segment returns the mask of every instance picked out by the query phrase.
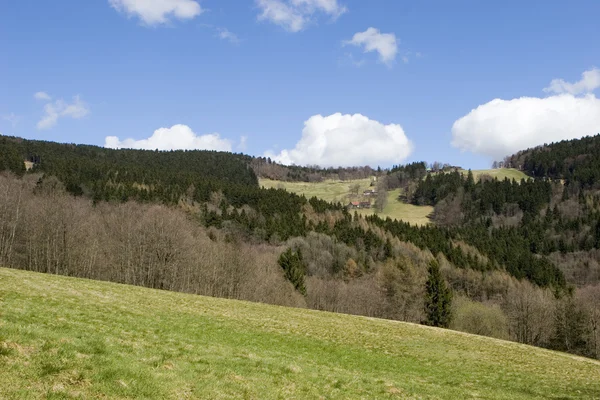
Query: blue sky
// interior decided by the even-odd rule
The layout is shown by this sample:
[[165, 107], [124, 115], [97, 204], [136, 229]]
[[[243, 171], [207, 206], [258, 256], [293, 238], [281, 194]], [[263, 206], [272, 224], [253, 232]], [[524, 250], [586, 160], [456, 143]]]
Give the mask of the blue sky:
[[0, 133], [36, 139], [126, 147], [198, 147], [236, 150], [255, 155], [267, 154], [286, 163], [334, 165], [370, 164], [383, 166], [417, 160], [441, 161], [473, 168], [487, 168], [491, 161], [520, 148], [600, 132], [600, 101], [595, 97], [600, 86], [599, 1], [529, 1], [269, 0], [20, 0], [0, 3]]

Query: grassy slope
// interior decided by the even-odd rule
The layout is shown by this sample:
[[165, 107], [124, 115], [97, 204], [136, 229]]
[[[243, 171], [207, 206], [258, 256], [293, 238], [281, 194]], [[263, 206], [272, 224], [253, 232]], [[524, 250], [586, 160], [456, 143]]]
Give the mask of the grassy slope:
[[[369, 188], [371, 180], [368, 178], [359, 180], [341, 181], [327, 180], [329, 181], [311, 183], [305, 182], [288, 182], [265, 179], [260, 179], [260, 185], [267, 188], [274, 188], [281, 187], [291, 192], [299, 194], [303, 194], [308, 198], [315, 196], [322, 199], [335, 202], [337, 201], [346, 202], [347, 196], [350, 192], [350, 186], [354, 184], [359, 183], [361, 187], [360, 193]], [[428, 217], [433, 211], [433, 207], [425, 206], [417, 206], [398, 201], [400, 190], [388, 191], [388, 203], [384, 210], [379, 215], [383, 218], [389, 217], [395, 219], [403, 220], [412, 224], [423, 225], [427, 224], [431, 221]], [[476, 180], [482, 175], [486, 174], [501, 180], [506, 178], [518, 180], [529, 178], [523, 172], [515, 169], [504, 169], [472, 170], [473, 174]], [[362, 215], [369, 215], [374, 213], [375, 209], [359, 210]], [[468, 170], [461, 170], [462, 173], [466, 174]]]
[[[361, 187], [360, 193], [370, 188], [371, 179], [367, 179], [344, 181], [336, 181], [330, 180], [322, 182], [313, 183], [301, 182], [290, 182], [276, 181], [265, 179], [260, 179], [260, 185], [267, 188], [273, 188], [282, 187], [291, 192], [303, 194], [308, 198], [315, 196], [328, 201], [334, 201], [347, 202], [346, 196], [350, 193], [350, 187], [354, 184], [359, 183]], [[433, 211], [433, 207], [425, 206], [417, 206], [403, 203], [397, 200], [401, 190], [388, 191], [388, 203], [384, 210], [379, 215], [384, 218], [389, 217], [397, 219], [401, 219], [412, 224], [423, 225], [429, 223], [428, 215]], [[365, 215], [372, 214], [376, 211], [372, 208], [358, 211]]]
[[[511, 180], [514, 179], [518, 181], [522, 179], [529, 179], [529, 177], [523, 172], [516, 169], [501, 168], [499, 169], [473, 170], [472, 171], [475, 179], [484, 174], [503, 180], [507, 178]], [[465, 170], [460, 171], [465, 174], [469, 171]]]
[[0, 398], [155, 398], [159, 399], [198, 398], [452, 398], [520, 399], [531, 398], [600, 398], [600, 362], [498, 340], [397, 322], [203, 297], [100, 282], [53, 276], [0, 268]]

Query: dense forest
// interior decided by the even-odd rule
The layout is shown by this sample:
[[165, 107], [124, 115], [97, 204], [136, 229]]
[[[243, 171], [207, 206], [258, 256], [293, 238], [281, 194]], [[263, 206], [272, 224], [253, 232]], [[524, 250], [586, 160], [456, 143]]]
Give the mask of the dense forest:
[[[455, 295], [447, 298], [448, 309], [436, 310], [447, 327], [598, 357], [600, 302], [593, 300], [600, 295], [600, 232], [598, 199], [590, 186], [564, 185], [554, 175], [518, 182], [485, 178], [475, 181], [472, 174], [463, 175], [444, 165], [430, 173], [425, 163], [402, 164], [385, 171], [362, 168], [325, 169], [281, 166], [268, 159], [208, 151], [170, 151], [114, 150], [91, 146], [35, 141], [0, 136], [0, 168], [6, 171], [0, 181], [0, 264], [17, 268], [101, 279], [172, 290], [427, 323], [429, 320], [431, 282], [446, 283]], [[376, 175], [391, 188], [403, 188], [404, 201], [435, 206], [434, 225], [419, 227], [391, 219], [351, 214], [344, 206], [275, 189], [259, 188], [258, 177], [294, 180], [352, 179]]]

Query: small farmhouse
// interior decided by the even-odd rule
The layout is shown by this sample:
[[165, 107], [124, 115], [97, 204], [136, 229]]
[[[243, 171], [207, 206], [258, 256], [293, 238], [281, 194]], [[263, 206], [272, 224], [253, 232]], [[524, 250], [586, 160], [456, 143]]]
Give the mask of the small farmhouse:
[[356, 209], [371, 208], [371, 202], [369, 201], [351, 201], [347, 206], [347, 208], [352, 209]]

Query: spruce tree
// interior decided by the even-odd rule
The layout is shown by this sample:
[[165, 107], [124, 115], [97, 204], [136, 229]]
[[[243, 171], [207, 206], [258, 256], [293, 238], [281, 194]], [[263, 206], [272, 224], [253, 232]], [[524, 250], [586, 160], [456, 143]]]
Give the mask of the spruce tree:
[[281, 254], [278, 261], [284, 272], [286, 279], [288, 279], [301, 294], [306, 295], [306, 290], [304, 282], [305, 272], [305, 268], [300, 250], [294, 251], [289, 247], [285, 252]]
[[425, 305], [426, 318], [425, 325], [447, 328], [449, 325], [452, 317], [451, 308], [452, 294], [441, 274], [438, 262], [435, 260], [431, 260], [428, 270], [429, 275], [426, 282]]

